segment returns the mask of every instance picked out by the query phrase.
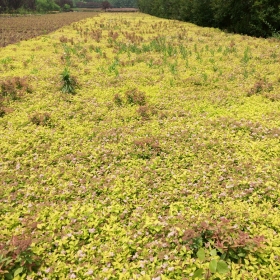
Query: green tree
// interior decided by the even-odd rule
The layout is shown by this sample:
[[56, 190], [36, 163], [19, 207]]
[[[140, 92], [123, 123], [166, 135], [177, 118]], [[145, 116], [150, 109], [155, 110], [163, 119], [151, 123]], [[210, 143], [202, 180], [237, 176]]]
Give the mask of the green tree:
[[213, 12], [211, 8], [211, 1], [207, 0], [193, 0], [192, 7], [192, 22], [193, 22], [198, 25], [205, 26], [212, 26], [213, 24]]
[[40, 12], [54, 11], [58, 11], [60, 9], [59, 5], [56, 4], [54, 0], [36, 0], [36, 10]]
[[251, 27], [251, 31], [258, 36], [272, 35], [276, 33], [280, 34], [280, 5], [279, 1], [271, 0], [258, 0], [253, 2], [253, 4], [251, 8], [251, 12], [253, 16], [251, 19], [250, 25]]
[[1, 10], [6, 11], [10, 11], [18, 9], [23, 5], [24, 1], [22, 0], [0, 0], [0, 4]]

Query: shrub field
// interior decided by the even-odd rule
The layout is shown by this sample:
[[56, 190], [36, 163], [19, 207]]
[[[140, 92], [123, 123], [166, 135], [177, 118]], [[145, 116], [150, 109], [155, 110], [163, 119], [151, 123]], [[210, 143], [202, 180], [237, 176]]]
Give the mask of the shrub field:
[[275, 39], [261, 39], [245, 36], [228, 34], [214, 28], [202, 28], [192, 24], [158, 18], [139, 13], [103, 13], [63, 27], [51, 33], [0, 48], [0, 279], [139, 279], [143, 280], [190, 279], [280, 279], [280, 195], [280, 41]]

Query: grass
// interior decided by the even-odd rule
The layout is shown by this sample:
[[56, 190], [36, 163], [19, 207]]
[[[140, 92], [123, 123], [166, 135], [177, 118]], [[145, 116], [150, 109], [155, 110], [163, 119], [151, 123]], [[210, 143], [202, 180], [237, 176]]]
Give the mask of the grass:
[[[228, 34], [216, 29], [198, 27], [192, 24], [156, 18], [140, 13], [104, 13], [64, 27], [52, 33], [0, 49], [1, 116], [0, 121], [0, 238], [1, 242], [0, 275], [6, 279], [195, 279], [279, 279], [280, 238], [279, 199], [280, 110], [279, 41]], [[7, 98], [6, 85], [13, 85], [16, 77], [22, 80], [33, 92], [20, 91], [20, 99]], [[70, 77], [75, 77], [79, 83], [74, 95], [62, 91], [63, 85], [72, 86]], [[67, 75], [60, 76], [66, 68]]]

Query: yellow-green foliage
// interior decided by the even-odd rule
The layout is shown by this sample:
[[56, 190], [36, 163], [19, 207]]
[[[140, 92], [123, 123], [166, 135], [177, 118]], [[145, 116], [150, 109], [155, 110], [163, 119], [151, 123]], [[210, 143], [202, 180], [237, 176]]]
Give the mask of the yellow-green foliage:
[[[2, 101], [5, 108], [10, 108], [0, 119], [0, 235], [2, 255], [0, 259], [0, 275], [16, 279], [193, 279], [280, 279], [280, 273], [280, 221], [279, 217], [280, 147], [280, 41], [228, 34], [215, 29], [201, 28], [191, 24], [157, 18], [142, 14], [113, 14], [103, 14], [78, 22], [52, 33], [0, 49], [0, 81], [2, 85], [14, 77], [22, 77], [33, 92], [23, 94], [20, 100], [6, 99]], [[66, 68], [78, 86], [73, 95], [62, 92], [62, 73]]]

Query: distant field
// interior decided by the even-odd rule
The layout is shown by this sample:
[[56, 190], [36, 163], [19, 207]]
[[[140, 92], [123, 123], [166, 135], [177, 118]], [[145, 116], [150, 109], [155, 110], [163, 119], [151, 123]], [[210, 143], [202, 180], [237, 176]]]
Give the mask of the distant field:
[[[40, 36], [23, 42], [29, 21], [25, 18], [10, 18], [16, 21], [10, 31], [17, 43], [0, 48], [0, 278], [9, 279], [135, 279], [145, 280], [186, 279], [266, 279], [280, 279], [280, 188], [280, 41], [275, 39], [261, 39], [225, 33], [216, 29], [198, 27], [192, 24], [158, 18], [139, 13], [106, 13], [94, 14], [70, 13], [65, 15], [54, 15], [31, 18], [35, 20], [45, 19], [26, 33], [46, 32]], [[70, 14], [75, 22], [79, 16], [86, 18], [62, 27]], [[57, 16], [59, 23], [52, 21]]]
[[110, 8], [105, 11], [107, 12], [138, 12], [139, 10], [135, 8]]
[[73, 10], [81, 12], [92, 12], [90, 11], [97, 12], [138, 12], [139, 10], [135, 8], [110, 8], [106, 9], [106, 11], [102, 10], [104, 9], [99, 8], [93, 9], [95, 8], [90, 9], [92, 8], [76, 8]]
[[38, 36], [47, 34], [61, 28], [61, 27], [86, 18], [96, 16], [89, 11], [82, 13], [61, 13], [57, 14], [37, 15], [18, 16], [0, 15], [0, 47], [4, 47], [10, 44], [14, 44], [18, 42], [23, 40], [27, 40]]

